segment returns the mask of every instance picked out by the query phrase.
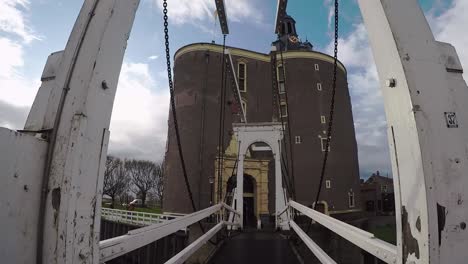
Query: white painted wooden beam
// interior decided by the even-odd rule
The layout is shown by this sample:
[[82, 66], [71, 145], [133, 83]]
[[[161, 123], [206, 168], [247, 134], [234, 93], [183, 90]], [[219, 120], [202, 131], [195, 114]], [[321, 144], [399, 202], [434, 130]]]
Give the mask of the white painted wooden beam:
[[336, 262], [321, 249], [304, 231], [292, 220], [289, 223], [292, 229], [294, 230], [304, 243], [312, 252], [322, 264], [336, 264]]
[[397, 263], [397, 251], [395, 246], [388, 243], [377, 238], [372, 234], [348, 224], [335, 219], [298, 203], [293, 201], [289, 201], [290, 206], [305, 215], [352, 243], [364, 250], [384, 261], [384, 262], [393, 264]]
[[226, 226], [226, 222], [221, 222], [200, 237], [180, 252], [166, 262], [164, 263], [167, 264], [181, 264], [183, 263], [193, 254], [200, 248], [204, 245], [215, 235], [224, 227]]
[[466, 105], [468, 98], [468, 89], [462, 75], [463, 71], [455, 50], [450, 44], [437, 42], [417, 0], [358, 0], [368, 33], [379, 75], [381, 88], [384, 98], [395, 189], [395, 201], [397, 221], [397, 235], [398, 263], [432, 264], [455, 263], [466, 263], [468, 258], [468, 233], [466, 227], [468, 219], [468, 195], [466, 191], [468, 187], [468, 109]]
[[156, 224], [146, 227], [129, 231], [128, 234], [114, 238], [108, 239], [100, 242], [100, 261], [105, 262], [130, 252], [160, 239], [166, 236], [174, 233], [200, 221], [217, 212], [223, 208], [223, 204], [218, 204], [208, 208], [182, 217], [159, 224]]

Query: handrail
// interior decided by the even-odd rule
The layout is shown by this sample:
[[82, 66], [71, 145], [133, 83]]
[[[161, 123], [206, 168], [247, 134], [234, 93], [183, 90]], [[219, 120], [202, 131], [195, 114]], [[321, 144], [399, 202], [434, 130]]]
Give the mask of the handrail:
[[306, 233], [292, 220], [291, 219], [290, 224], [291, 228], [293, 229], [304, 242], [304, 243], [313, 253], [321, 263], [328, 264], [336, 264], [336, 262], [323, 251]]
[[338, 225], [342, 225], [344, 227], [352, 230], [359, 233], [364, 236], [371, 238], [373, 238], [374, 234], [368, 232], [354, 226], [345, 223], [334, 218], [312, 209], [303, 205], [291, 200], [290, 202], [290, 206], [295, 209], [304, 214], [303, 211], [308, 211], [308, 213], [313, 215], [313, 217], [306, 214], [308, 216], [314, 220], [318, 222], [320, 222], [314, 218], [323, 219], [325, 219], [334, 223]]
[[110, 221], [114, 221], [131, 224], [147, 226], [153, 224], [159, 223], [181, 217], [181, 215], [163, 214], [150, 213], [146, 212], [132, 211], [117, 209], [106, 208], [102, 208], [101, 213], [103, 218]]
[[202, 220], [215, 213], [224, 209], [228, 210], [239, 215], [241, 214], [223, 203], [221, 203], [200, 211], [181, 217], [137, 229], [129, 231], [126, 235], [121, 236], [101, 241], [99, 244], [100, 250], [100, 263], [108, 261], [151, 243], [176, 232]]
[[221, 204], [223, 207], [225, 209], [237, 215], [240, 215], [240, 212], [237, 211], [230, 206], [223, 202], [221, 202]]
[[[372, 234], [363, 230], [328, 216], [291, 200], [289, 203], [290, 207], [300, 212], [305, 215], [352, 243], [387, 263], [396, 263], [397, 259], [397, 248], [393, 245], [379, 239], [378, 239]], [[293, 226], [295, 222], [291, 225], [291, 220], [289, 225]], [[315, 255], [316, 252], [312, 251]], [[322, 263], [328, 263], [327, 261]]]
[[226, 222], [222, 221], [203, 235], [188, 246], [183, 250], [173, 257], [166, 262], [164, 263], [167, 264], [181, 264], [183, 263], [194, 253], [203, 245], [210, 239], [219, 231], [224, 227], [226, 226]]

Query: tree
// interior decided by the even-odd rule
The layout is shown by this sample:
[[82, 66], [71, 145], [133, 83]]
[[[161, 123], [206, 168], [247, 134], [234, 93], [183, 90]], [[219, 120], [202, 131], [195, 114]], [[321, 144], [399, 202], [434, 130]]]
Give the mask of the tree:
[[143, 208], [146, 204], [146, 199], [149, 191], [155, 187], [157, 182], [156, 173], [154, 172], [156, 169], [156, 164], [150, 161], [136, 160], [130, 160], [125, 162], [125, 166], [130, 177], [132, 185], [133, 185], [132, 190], [135, 194], [141, 198]]
[[112, 201], [111, 206], [113, 209], [115, 202], [115, 198], [123, 193], [127, 188], [129, 183], [129, 179], [125, 170], [124, 162], [120, 159], [112, 156], [108, 156], [106, 162], [106, 167], [104, 175], [104, 179], [103, 194], [110, 196]]
[[154, 188], [154, 192], [153, 192], [157, 201], [158, 201], [160, 206], [162, 207], [163, 196], [164, 192], [164, 183], [165, 179], [164, 175], [163, 164], [161, 163], [157, 163], [159, 164], [155, 164], [154, 177], [156, 181]]

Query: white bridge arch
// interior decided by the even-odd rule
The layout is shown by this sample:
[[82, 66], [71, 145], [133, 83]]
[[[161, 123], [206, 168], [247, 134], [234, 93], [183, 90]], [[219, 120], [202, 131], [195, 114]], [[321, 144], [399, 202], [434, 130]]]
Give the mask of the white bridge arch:
[[238, 142], [238, 151], [237, 180], [235, 200], [235, 208], [241, 215], [240, 219], [239, 219], [241, 227], [243, 227], [243, 193], [244, 158], [248, 148], [254, 143], [263, 142], [267, 144], [271, 149], [275, 162], [275, 227], [285, 230], [289, 229], [289, 212], [283, 213], [287, 208], [286, 196], [282, 181], [281, 162], [281, 142], [283, 138], [283, 131], [281, 123], [251, 123], [247, 124], [243, 123], [241, 124], [233, 124], [233, 130]]

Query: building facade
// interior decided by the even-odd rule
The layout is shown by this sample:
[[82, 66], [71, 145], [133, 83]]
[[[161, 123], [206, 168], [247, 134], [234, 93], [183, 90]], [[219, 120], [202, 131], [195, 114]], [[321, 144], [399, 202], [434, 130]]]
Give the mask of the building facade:
[[392, 178], [381, 176], [379, 171], [375, 172], [367, 180], [361, 183], [361, 194], [362, 208], [367, 212], [378, 215], [387, 214], [394, 214], [395, 210], [394, 187]]
[[[232, 58], [248, 123], [281, 121], [285, 124], [284, 151], [289, 179], [294, 171], [296, 200], [300, 203], [312, 206], [318, 188], [325, 147], [331, 97], [334, 58], [313, 50], [311, 43], [300, 41], [295, 29], [295, 21], [289, 16], [277, 41], [273, 42], [270, 55], [238, 48], [229, 47]], [[192, 192], [198, 210], [217, 202], [217, 162], [221, 87], [222, 83], [223, 47], [217, 44], [196, 43], [181, 48], [175, 53], [174, 66], [176, 106], [182, 145]], [[357, 149], [346, 68], [340, 61], [338, 65], [334, 126], [326, 175], [324, 180], [320, 199], [323, 210], [330, 214], [352, 212], [360, 209], [360, 188]], [[185, 184], [178, 152], [172, 116], [170, 114], [165, 164], [166, 179], [164, 201], [164, 211], [188, 213], [192, 211]], [[262, 144], [251, 147], [247, 154], [253, 168], [259, 172], [245, 172], [257, 193], [245, 194], [246, 197], [253, 195], [253, 210], [256, 218], [274, 211], [273, 180], [271, 156]], [[232, 133], [232, 124], [240, 120], [235, 97], [228, 81], [223, 149], [225, 149], [222, 168], [223, 198], [228, 192], [228, 183], [235, 165], [231, 162], [236, 159], [235, 139]]]

